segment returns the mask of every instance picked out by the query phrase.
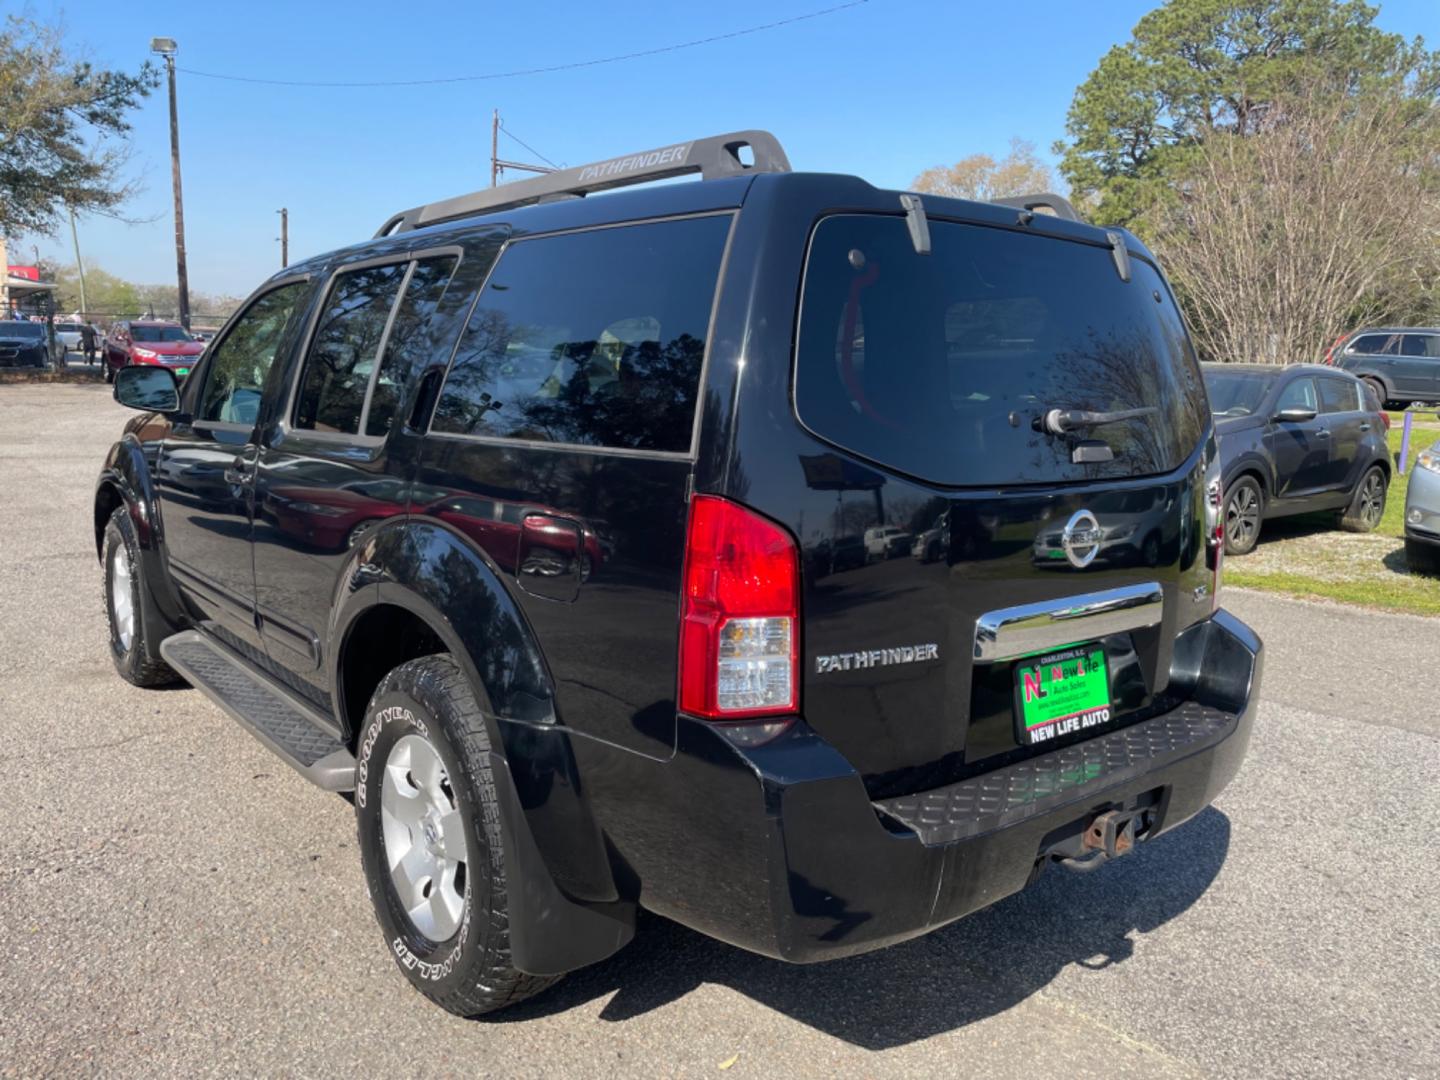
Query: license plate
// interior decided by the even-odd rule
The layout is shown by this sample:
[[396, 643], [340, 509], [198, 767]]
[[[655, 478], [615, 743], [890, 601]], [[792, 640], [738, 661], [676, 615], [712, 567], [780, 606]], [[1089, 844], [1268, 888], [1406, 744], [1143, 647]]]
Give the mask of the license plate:
[[1099, 644], [1089, 644], [1019, 661], [1016, 667], [1017, 736], [1022, 745], [1033, 745], [1108, 723], [1112, 717], [1109, 683], [1104, 651]]

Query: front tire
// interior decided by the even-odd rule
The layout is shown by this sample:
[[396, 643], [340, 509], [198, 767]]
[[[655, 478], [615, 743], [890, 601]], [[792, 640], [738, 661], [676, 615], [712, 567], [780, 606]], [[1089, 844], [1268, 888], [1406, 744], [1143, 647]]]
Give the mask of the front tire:
[[1380, 523], [1384, 514], [1388, 484], [1384, 470], [1378, 466], [1372, 466], [1364, 475], [1355, 490], [1348, 506], [1341, 514], [1340, 525], [1346, 531], [1357, 533], [1367, 533], [1373, 531]]
[[518, 971], [511, 961], [503, 831], [507, 826], [492, 774], [489, 736], [478, 702], [462, 671], [450, 656], [436, 655], [411, 661], [389, 672], [369, 702], [357, 754], [355, 801], [359, 844], [367, 887], [389, 949], [405, 976], [423, 994], [457, 1016], [475, 1016], [513, 1005], [550, 987], [560, 976], [535, 976]]
[[118, 673], [133, 685], [143, 687], [163, 686], [178, 681], [176, 674], [164, 661], [151, 656], [151, 643], [142, 613], [143, 575], [138, 539], [126, 505], [122, 505], [111, 515], [104, 534], [105, 606], [109, 631], [110, 652]]
[[1440, 574], [1440, 545], [1425, 543], [1407, 538], [1405, 542], [1405, 553], [1408, 566], [1412, 573], [1435, 575]]
[[1225, 554], [1238, 556], [1250, 553], [1258, 542], [1264, 510], [1264, 493], [1253, 477], [1245, 476], [1236, 481], [1226, 496], [1224, 514]]

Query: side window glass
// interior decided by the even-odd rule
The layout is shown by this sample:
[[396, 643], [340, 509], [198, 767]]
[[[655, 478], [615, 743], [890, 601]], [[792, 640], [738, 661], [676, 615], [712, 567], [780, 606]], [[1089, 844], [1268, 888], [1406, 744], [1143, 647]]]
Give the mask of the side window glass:
[[1287, 409], [1298, 408], [1319, 411], [1313, 379], [1303, 378], [1290, 383], [1282, 392], [1277, 405], [1277, 411], [1283, 411]]
[[1358, 384], [1338, 379], [1326, 378], [1320, 380], [1320, 393], [1324, 413], [1339, 413], [1357, 411], [1360, 407], [1359, 389]]
[[457, 261], [453, 255], [416, 261], [393, 321], [366, 415], [366, 435], [383, 436], [388, 434], [398, 407], [408, 366], [397, 360], [413, 342], [417, 333], [440, 303], [445, 294]]
[[1440, 356], [1440, 336], [1419, 334], [1408, 334], [1403, 336], [1402, 343], [1402, 355], [1413, 357], [1435, 357]]
[[1432, 358], [1440, 358], [1440, 335], [1435, 334], [1423, 335], [1426, 346], [1426, 355]]
[[344, 272], [335, 278], [318, 321], [302, 374], [294, 416], [295, 427], [330, 433], [359, 434], [364, 402], [387, 323], [408, 264], [403, 262]]
[[701, 367], [721, 258], [731, 222], [727, 215], [592, 230], [518, 242], [506, 249], [484, 289], [462, 338], [431, 425], [434, 431], [622, 448], [681, 452], [689, 450]]
[[196, 420], [253, 425], [257, 421], [262, 388], [306, 287], [305, 282], [293, 282], [262, 295], [240, 316], [210, 355]]

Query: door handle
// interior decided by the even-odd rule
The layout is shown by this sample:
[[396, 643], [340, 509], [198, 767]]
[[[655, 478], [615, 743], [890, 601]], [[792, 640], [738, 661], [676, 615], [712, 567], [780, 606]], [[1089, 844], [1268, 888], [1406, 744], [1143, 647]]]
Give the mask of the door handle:
[[1371, 424], [1367, 422], [1360, 425], [1360, 429], [1362, 432], [1371, 430]]
[[1317, 438], [1327, 439], [1331, 437], [1331, 432], [1327, 429], [1322, 428], [1317, 433]]

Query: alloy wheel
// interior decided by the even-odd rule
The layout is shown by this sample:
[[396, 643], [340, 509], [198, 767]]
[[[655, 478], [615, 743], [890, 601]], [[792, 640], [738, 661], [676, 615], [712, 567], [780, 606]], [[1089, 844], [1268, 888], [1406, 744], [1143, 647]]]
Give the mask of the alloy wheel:
[[1235, 547], [1246, 548], [1254, 539], [1258, 530], [1260, 509], [1258, 496], [1254, 489], [1247, 485], [1240, 488], [1228, 503], [1226, 513], [1226, 523], [1227, 537]]
[[381, 818], [387, 861], [394, 889], [415, 928], [429, 940], [443, 942], [455, 934], [461, 923], [467, 880], [467, 849], [464, 826], [444, 764], [432, 744], [422, 735], [409, 734], [396, 741], [386, 760], [381, 792]]
[[112, 552], [110, 570], [110, 599], [116, 636], [123, 651], [128, 652], [134, 639], [135, 623], [134, 601], [129, 556], [124, 546], [117, 544]]
[[1371, 472], [1366, 478], [1362, 487], [1360, 498], [1360, 516], [1367, 526], [1373, 527], [1378, 525], [1383, 515], [1384, 507], [1384, 482], [1379, 472]]

